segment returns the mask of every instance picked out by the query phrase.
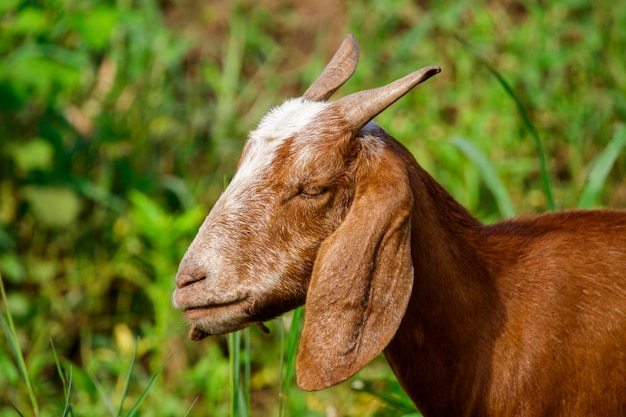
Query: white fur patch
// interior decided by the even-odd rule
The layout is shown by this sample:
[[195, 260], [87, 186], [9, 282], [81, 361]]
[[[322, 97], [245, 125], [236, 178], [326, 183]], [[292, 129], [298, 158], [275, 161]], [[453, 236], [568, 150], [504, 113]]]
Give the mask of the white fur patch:
[[329, 102], [314, 102], [301, 98], [287, 99], [283, 104], [272, 109], [268, 113], [261, 121], [258, 127], [250, 133], [250, 140], [255, 140], [268, 143], [276, 141], [281, 142], [296, 133], [306, 128], [309, 123], [323, 110], [329, 106]]
[[[225, 204], [232, 206], [236, 205], [241, 198], [246, 195], [246, 191], [252, 189], [251, 185], [257, 181], [270, 166], [275, 157], [276, 150], [289, 138], [294, 138], [298, 151], [294, 164], [306, 167], [314, 156], [319, 154], [316, 141], [311, 141], [316, 135], [306, 134], [306, 129], [310, 129], [311, 123], [332, 103], [311, 101], [303, 98], [293, 98], [287, 100], [282, 104], [270, 110], [262, 119], [256, 129], [251, 131], [249, 135], [248, 148], [242, 160], [238, 170], [225, 193], [228, 197], [224, 196]], [[362, 128], [361, 133], [363, 143], [367, 145], [368, 150], [375, 155], [382, 149], [383, 145], [378, 139], [383, 129], [373, 121], [371, 121]]]
[[256, 129], [250, 132], [246, 152], [240, 164], [239, 168], [228, 187], [220, 199], [220, 203], [229, 211], [240, 210], [240, 204], [247, 204], [250, 197], [249, 193], [254, 189], [253, 185], [261, 178], [275, 158], [275, 151], [290, 137], [299, 137], [298, 133], [304, 130], [329, 104], [325, 102], [314, 102], [301, 98], [287, 99], [283, 104], [272, 109], [263, 118]]
[[[315, 102], [300, 98], [287, 99], [282, 105], [272, 108], [261, 121], [256, 129], [250, 132], [247, 152], [229, 188], [239, 189], [247, 187], [250, 181], [254, 181], [273, 160], [276, 149], [287, 139], [291, 137], [298, 137], [297, 133], [302, 131], [330, 104], [326, 102]], [[235, 195], [238, 191], [232, 190]]]

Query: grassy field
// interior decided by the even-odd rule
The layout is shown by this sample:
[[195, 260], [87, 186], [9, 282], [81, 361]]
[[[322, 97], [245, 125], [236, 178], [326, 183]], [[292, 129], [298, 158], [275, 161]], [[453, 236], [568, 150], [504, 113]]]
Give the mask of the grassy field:
[[232, 175], [245, 137], [267, 110], [288, 97], [300, 95], [321, 70], [346, 33], [353, 32], [362, 46], [359, 69], [337, 96], [382, 85], [425, 65], [440, 65], [444, 72], [418, 87], [376, 119], [409, 148], [428, 171], [484, 222], [555, 209], [602, 207], [626, 208], [626, 59], [626, 4], [602, 0], [433, 2], [400, 0], [295, 2], [236, 0], [5, 0], [0, 3], [0, 263], [2, 294], [0, 309], [0, 416], [366, 416], [371, 417], [417, 415], [380, 356], [350, 381], [323, 392], [304, 393], [295, 386], [293, 365], [302, 310], [269, 323], [270, 336], [254, 328], [226, 337], [213, 337], [198, 343], [187, 340], [186, 327], [170, 302], [178, 263], [208, 210]]

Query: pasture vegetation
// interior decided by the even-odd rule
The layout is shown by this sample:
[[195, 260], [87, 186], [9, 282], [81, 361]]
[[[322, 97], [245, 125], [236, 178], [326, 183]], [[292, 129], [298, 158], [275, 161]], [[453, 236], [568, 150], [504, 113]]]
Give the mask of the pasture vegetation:
[[626, 3], [584, 0], [534, 1], [424, 1], [402, 0], [291, 2], [236, 0], [4, 0], [0, 2], [0, 267], [2, 282], [0, 357], [0, 416], [122, 415], [161, 416], [358, 416], [417, 415], [381, 357], [350, 381], [323, 392], [305, 393], [295, 387], [293, 363], [302, 311], [268, 323], [270, 336], [253, 327], [237, 334], [193, 343], [186, 339], [186, 327], [169, 303], [177, 265], [202, 220], [232, 174], [246, 134], [272, 105], [303, 92], [324, 66], [346, 32], [353, 32], [361, 44], [361, 61], [356, 73], [337, 95], [382, 85], [424, 65], [439, 64], [443, 72], [402, 99], [376, 119], [414, 153], [420, 163], [484, 222], [553, 208], [626, 207], [626, 61]]

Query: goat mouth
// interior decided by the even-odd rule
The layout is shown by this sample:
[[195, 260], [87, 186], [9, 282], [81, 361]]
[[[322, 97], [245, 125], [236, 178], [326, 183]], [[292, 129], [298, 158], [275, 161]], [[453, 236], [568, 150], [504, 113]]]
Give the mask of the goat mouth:
[[207, 304], [189, 307], [185, 308], [183, 311], [183, 316], [188, 322], [192, 323], [201, 322], [201, 323], [220, 322], [226, 317], [232, 317], [234, 314], [238, 316], [247, 316], [250, 303], [247, 297], [220, 303]]
[[221, 312], [226, 313], [234, 307], [239, 307], [243, 310], [248, 303], [248, 296], [243, 298], [237, 299], [231, 301], [201, 305], [184, 308], [183, 312], [185, 319], [192, 321], [199, 319], [206, 319], [207, 316], [219, 316]]
[[248, 296], [230, 301], [191, 306], [183, 308], [183, 317], [191, 326], [188, 337], [192, 340], [196, 341], [201, 340], [210, 335], [216, 335], [230, 333], [244, 328], [255, 322], [250, 319], [250, 314], [249, 309], [252, 302]]

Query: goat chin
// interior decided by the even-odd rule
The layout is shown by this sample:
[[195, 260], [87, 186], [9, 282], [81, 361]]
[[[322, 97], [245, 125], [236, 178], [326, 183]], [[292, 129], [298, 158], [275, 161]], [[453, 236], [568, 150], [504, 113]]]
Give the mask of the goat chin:
[[[192, 324], [188, 333], [188, 338], [194, 341], [199, 341], [211, 335], [211, 334]], [[260, 322], [256, 322], [254, 323], [250, 323], [243, 326], [238, 330], [243, 329], [253, 324], [257, 326], [263, 333], [267, 334], [271, 333], [269, 329], [264, 323]], [[230, 331], [226, 333], [230, 333]]]
[[193, 324], [190, 328], [188, 335], [189, 339], [196, 341], [199, 341], [209, 336], [210, 334], [199, 328], [194, 325]]
[[[230, 332], [277, 316], [304, 303], [305, 314], [297, 365], [298, 384], [307, 391], [326, 388], [350, 378], [383, 351], [404, 390], [425, 416], [626, 416], [626, 211], [608, 210], [561, 212], [485, 225], [478, 221], [417, 163], [409, 151], [371, 120], [422, 81], [440, 72], [438, 67], [426, 67], [382, 87], [352, 94], [330, 103], [326, 100], [353, 74], [358, 57], [357, 43], [350, 34], [322, 73], [300, 99], [293, 99], [272, 110], [251, 133], [240, 159], [237, 173], [196, 236], [179, 267], [174, 305], [184, 311], [213, 302], [211, 314], [185, 313], [192, 326], [188, 337], [198, 341], [215, 332]], [[225, 294], [249, 294], [249, 308], [234, 308], [223, 299]]]

